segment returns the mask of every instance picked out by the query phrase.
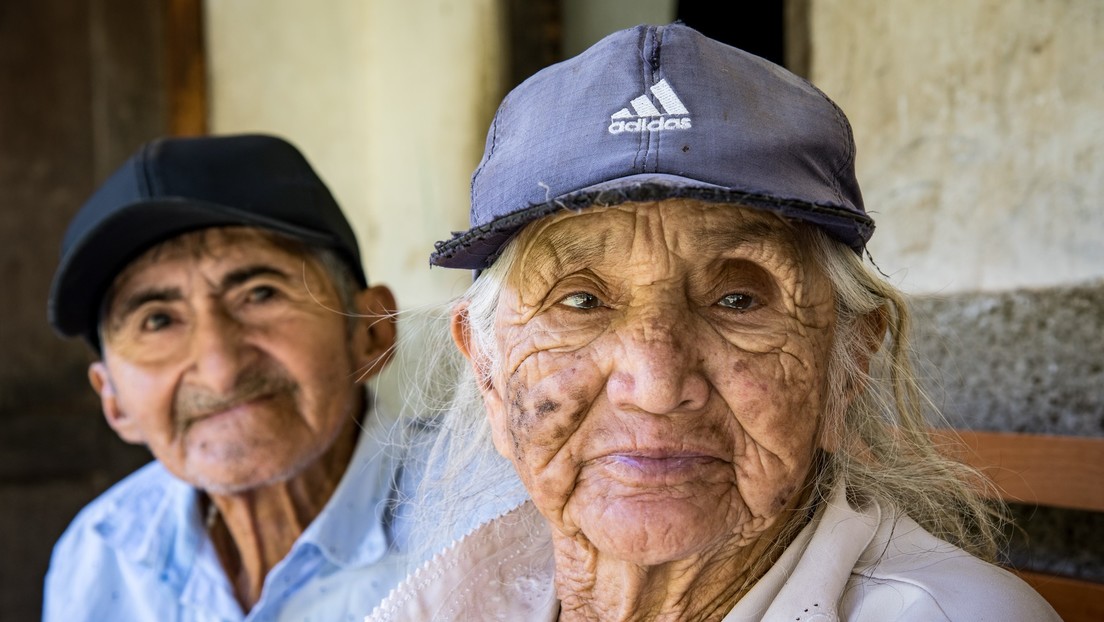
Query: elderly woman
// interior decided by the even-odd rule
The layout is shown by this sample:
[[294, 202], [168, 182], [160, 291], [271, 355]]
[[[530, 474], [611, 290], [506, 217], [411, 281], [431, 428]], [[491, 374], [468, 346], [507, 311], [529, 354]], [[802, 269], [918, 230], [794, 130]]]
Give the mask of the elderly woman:
[[464, 474], [441, 486], [454, 495], [466, 485], [498, 486], [502, 463], [470, 460], [489, 441], [511, 463], [531, 500], [475, 530], [422, 568], [388, 598], [370, 620], [1057, 620], [1047, 604], [1013, 575], [982, 560], [994, 556], [995, 524], [964, 467], [941, 458], [930, 444], [907, 354], [908, 313], [900, 294], [864, 267], [861, 254], [873, 230], [854, 176], [854, 146], [846, 117], [819, 90], [776, 66], [677, 25], [640, 27], [611, 35], [580, 56], [536, 74], [506, 97], [494, 120], [472, 188], [472, 228], [437, 246], [433, 264], [481, 271], [452, 312], [452, 337], [471, 367], [456, 407], [443, 419], [445, 472]]

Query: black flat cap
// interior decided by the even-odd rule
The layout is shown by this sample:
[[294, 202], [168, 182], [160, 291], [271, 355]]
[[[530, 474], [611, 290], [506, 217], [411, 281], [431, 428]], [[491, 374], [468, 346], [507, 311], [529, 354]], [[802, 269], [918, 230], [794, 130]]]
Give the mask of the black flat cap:
[[48, 320], [61, 336], [83, 336], [96, 351], [100, 348], [97, 330], [102, 299], [118, 273], [145, 251], [163, 241], [194, 230], [220, 226], [242, 226], [257, 227], [285, 234], [312, 246], [330, 248], [346, 261], [363, 287], [367, 284], [354, 232], [328, 189], [298, 150], [284, 139], [262, 135], [158, 139], [143, 146], [94, 193], [72, 220], [62, 241], [60, 262], [51, 285], [48, 303]]

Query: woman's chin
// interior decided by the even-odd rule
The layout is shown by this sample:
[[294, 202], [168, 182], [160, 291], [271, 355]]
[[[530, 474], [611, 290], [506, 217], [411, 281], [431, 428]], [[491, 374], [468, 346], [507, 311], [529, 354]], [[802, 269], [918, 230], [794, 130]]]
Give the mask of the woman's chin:
[[654, 498], [640, 495], [625, 499], [604, 498], [601, 502], [584, 505], [578, 524], [581, 532], [602, 556], [646, 566], [652, 566], [688, 559], [729, 544], [736, 544], [742, 539], [740, 534], [734, 533], [733, 526], [728, 519], [731, 513], [718, 510], [727, 506], [727, 500], [712, 498], [710, 503], [700, 499], [673, 499], [669, 496], [658, 495]]

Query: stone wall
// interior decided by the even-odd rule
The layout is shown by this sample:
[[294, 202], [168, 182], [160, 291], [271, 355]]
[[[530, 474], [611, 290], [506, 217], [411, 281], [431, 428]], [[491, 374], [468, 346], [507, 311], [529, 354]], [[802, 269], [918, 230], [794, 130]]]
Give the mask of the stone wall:
[[934, 400], [944, 411], [953, 426], [972, 429], [1086, 436], [1104, 436], [1104, 280], [1071, 286], [1013, 290], [991, 293], [980, 292], [918, 297], [914, 302], [917, 319], [916, 348]]
[[[1104, 279], [1079, 285], [985, 293], [977, 292], [915, 298], [912, 305], [916, 320], [915, 347], [920, 371], [930, 395], [951, 426], [958, 428], [1049, 434], [1104, 437]], [[1009, 558], [1018, 567], [1104, 581], [1104, 514], [1019, 505], [1012, 508], [1017, 530], [1013, 530]]]
[[[885, 2], [881, 0], [800, 0], [809, 37], [809, 77], [843, 108], [855, 129], [858, 174], [868, 208], [878, 225], [869, 250], [880, 268], [905, 290], [928, 295], [915, 301], [919, 327], [916, 344], [933, 398], [956, 427], [1104, 437], [1104, 220], [1104, 50], [1104, 3], [1097, 0], [930, 0], [923, 2]], [[1104, 580], [1104, 515], [1015, 507], [1027, 530], [1016, 532], [1010, 556], [1019, 565]]]

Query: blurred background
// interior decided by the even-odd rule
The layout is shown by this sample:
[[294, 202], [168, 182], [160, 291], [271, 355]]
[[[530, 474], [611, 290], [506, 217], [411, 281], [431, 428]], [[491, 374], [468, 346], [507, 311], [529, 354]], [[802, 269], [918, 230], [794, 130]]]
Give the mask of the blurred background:
[[[502, 95], [546, 64], [574, 55], [609, 32], [643, 22], [664, 23], [679, 19], [711, 36], [771, 59], [812, 80], [844, 109], [855, 128], [860, 183], [879, 228], [869, 248], [874, 261], [895, 284], [916, 295], [926, 337], [919, 341], [938, 401], [957, 425], [1104, 437], [1104, 2], [1093, 0], [941, 0], [890, 3], [879, 0], [782, 0], [751, 2], [659, 0], [0, 0], [0, 275], [5, 285], [0, 329], [0, 620], [33, 620], [40, 616], [41, 584], [52, 544], [80, 506], [149, 458], [143, 449], [124, 446], [107, 427], [85, 377], [90, 355], [82, 343], [57, 339], [45, 321], [46, 295], [65, 225], [91, 191], [141, 143], [164, 134], [263, 132], [283, 135], [299, 146], [330, 187], [355, 225], [370, 280], [390, 285], [404, 310], [437, 306], [463, 290], [471, 275], [427, 267], [432, 243], [466, 227], [469, 177], [482, 152], [486, 128]], [[1077, 545], [1039, 563], [1072, 564], [1075, 574], [1101, 574], [1101, 517], [1076, 515], [1052, 530]]]

